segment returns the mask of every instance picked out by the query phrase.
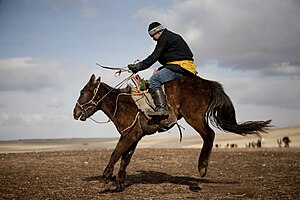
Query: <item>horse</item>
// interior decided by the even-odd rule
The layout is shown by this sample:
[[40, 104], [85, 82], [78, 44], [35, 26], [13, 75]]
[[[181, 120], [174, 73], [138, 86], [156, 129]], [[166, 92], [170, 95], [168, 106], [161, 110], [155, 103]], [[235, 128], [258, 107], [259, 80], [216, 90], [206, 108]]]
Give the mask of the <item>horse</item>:
[[[222, 85], [215, 81], [207, 80], [195, 75], [196, 76], [184, 76], [178, 79], [165, 83], [164, 88], [168, 103], [173, 110], [178, 120], [182, 118], [199, 133], [203, 140], [203, 145], [198, 160], [198, 170], [202, 179], [207, 173], [207, 171], [215, 134], [209, 123], [221, 130], [228, 132], [232, 132], [240, 135], [259, 134], [266, 131], [270, 125], [271, 120], [263, 121], [247, 121], [243, 123], [237, 123], [235, 111], [233, 104], [229, 97], [224, 91]], [[131, 96], [130, 87], [116, 89], [103, 82], [93, 74], [90, 78], [88, 82], [83, 88], [73, 110], [73, 116], [75, 120], [79, 119], [83, 121], [90, 117], [96, 112], [100, 110], [104, 112], [113, 123], [120, 134], [120, 137], [111, 155], [108, 163], [103, 173], [103, 178], [105, 183], [109, 183], [113, 178], [114, 165], [121, 159], [121, 161], [118, 173], [114, 180], [116, 184], [116, 189], [121, 190], [125, 189], [124, 184], [126, 173], [126, 168], [129, 164], [138, 143], [144, 136], [153, 134], [159, 131], [160, 127], [157, 121], [150, 120], [139, 110]]]

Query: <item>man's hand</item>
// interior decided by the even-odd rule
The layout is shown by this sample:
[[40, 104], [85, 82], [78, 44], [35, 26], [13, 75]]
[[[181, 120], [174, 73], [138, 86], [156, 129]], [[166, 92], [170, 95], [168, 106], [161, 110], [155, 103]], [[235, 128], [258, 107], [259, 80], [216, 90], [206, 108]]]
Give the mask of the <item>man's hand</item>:
[[128, 69], [134, 73], [136, 73], [141, 70], [142, 70], [141, 67], [141, 63], [137, 63], [135, 64], [130, 64], [126, 67], [130, 68]]

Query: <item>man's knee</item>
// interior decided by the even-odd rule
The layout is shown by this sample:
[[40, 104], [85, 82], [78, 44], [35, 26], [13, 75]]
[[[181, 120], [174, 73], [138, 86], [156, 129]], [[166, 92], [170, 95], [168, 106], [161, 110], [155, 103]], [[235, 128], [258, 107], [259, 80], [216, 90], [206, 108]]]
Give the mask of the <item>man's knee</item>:
[[149, 80], [149, 89], [153, 91], [154, 90], [158, 88], [162, 87], [162, 83], [158, 74], [155, 74], [151, 76]]

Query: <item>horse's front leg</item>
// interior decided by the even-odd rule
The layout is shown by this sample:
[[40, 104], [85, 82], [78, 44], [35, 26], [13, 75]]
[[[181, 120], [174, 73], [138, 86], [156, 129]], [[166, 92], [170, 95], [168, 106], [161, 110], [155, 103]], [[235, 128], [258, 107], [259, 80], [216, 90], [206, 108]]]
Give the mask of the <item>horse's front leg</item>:
[[124, 189], [124, 185], [123, 185], [125, 180], [126, 174], [126, 169], [129, 164], [135, 150], [138, 143], [139, 142], [135, 142], [130, 148], [122, 157], [122, 158], [121, 162], [120, 167], [117, 178], [116, 177], [116, 182], [117, 188], [121, 190]]
[[109, 182], [112, 178], [114, 167], [115, 163], [119, 160], [120, 156], [117, 150], [116, 151], [117, 147], [116, 147], [113, 152], [109, 160], [109, 162], [103, 173], [103, 178], [106, 184], [109, 183]]
[[125, 135], [127, 136], [121, 136], [111, 156], [108, 164], [106, 168], [103, 173], [103, 178], [105, 182], [106, 183], [107, 183], [111, 180], [113, 173], [115, 163], [119, 160], [121, 156], [125, 155], [126, 152], [129, 152], [129, 150], [132, 146], [134, 144], [138, 142], [142, 137], [142, 136], [139, 137], [138, 133], [135, 131], [130, 132], [132, 133]]

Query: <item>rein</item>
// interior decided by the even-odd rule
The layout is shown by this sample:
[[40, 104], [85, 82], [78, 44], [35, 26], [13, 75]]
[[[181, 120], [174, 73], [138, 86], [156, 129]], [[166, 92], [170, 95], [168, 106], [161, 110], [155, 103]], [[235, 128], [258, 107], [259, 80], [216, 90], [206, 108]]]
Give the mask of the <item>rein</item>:
[[[99, 101], [100, 102], [109, 94], [114, 90], [120, 87], [126, 82], [131, 79], [131, 77], [135, 74], [131, 74], [130, 76], [126, 78], [122, 81], [119, 83], [109, 91], [99, 100], [98, 101], [96, 105], [98, 105]], [[100, 85], [101, 81], [100, 83], [99, 81], [99, 87]]]
[[[93, 93], [95, 93], [94, 94], [90, 101], [87, 102], [83, 104], [80, 104], [77, 100], [77, 103], [76, 103], [82, 110], [86, 112], [89, 108], [93, 106], [97, 106], [104, 98], [114, 90], [120, 87], [126, 82], [131, 79], [131, 77], [135, 74], [131, 74], [131, 75], [123, 80], [110, 90], [100, 99], [96, 102], [94, 100], [97, 95], [97, 93], [101, 84], [100, 80], [99, 83], [95, 89]], [[88, 117], [88, 118], [97, 123], [102, 124], [108, 123], [112, 120], [108, 119], [107, 121], [101, 122], [94, 119], [92, 117]], [[117, 103], [119, 96], [118, 97], [116, 101], [116, 107], [113, 116], [114, 118], [117, 108]], [[89, 103], [91, 103], [93, 104], [85, 109], [83, 107]]]

